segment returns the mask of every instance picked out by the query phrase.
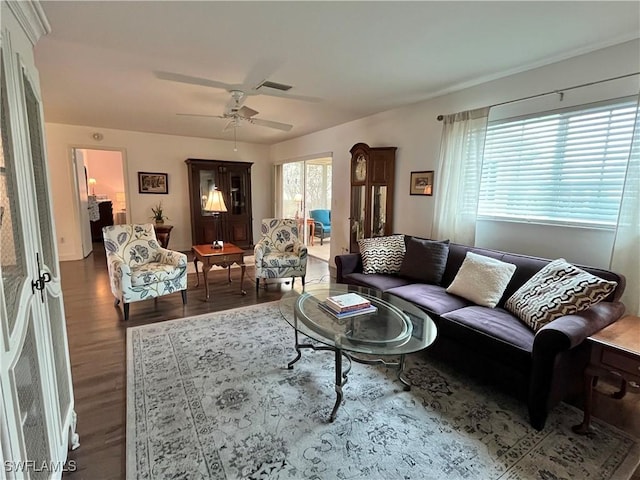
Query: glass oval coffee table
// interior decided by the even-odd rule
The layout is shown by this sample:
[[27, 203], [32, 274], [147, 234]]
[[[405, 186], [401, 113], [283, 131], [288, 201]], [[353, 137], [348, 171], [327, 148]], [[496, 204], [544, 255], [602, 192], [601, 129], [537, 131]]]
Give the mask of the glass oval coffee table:
[[[433, 344], [437, 334], [436, 326], [427, 313], [408, 302], [395, 296], [371, 289], [350, 285], [336, 284], [308, 285], [303, 293], [293, 290], [285, 295], [280, 301], [280, 310], [283, 317], [294, 329], [296, 357], [287, 365], [290, 370], [301, 357], [301, 349], [324, 350], [334, 351], [335, 357], [335, 391], [338, 396], [328, 421], [333, 422], [343, 399], [342, 387], [346, 384], [352, 361], [368, 364], [382, 364], [388, 367], [397, 367], [397, 379], [402, 382], [405, 390], [410, 390], [410, 385], [403, 377], [406, 354], [417, 352]], [[336, 296], [351, 292], [356, 293], [378, 308], [376, 312], [343, 318], [337, 318], [323, 309], [320, 305], [330, 296]], [[299, 333], [322, 344], [300, 343]], [[381, 357], [397, 356], [399, 361], [389, 362]], [[343, 372], [342, 364], [343, 356], [349, 363]], [[358, 354], [363, 354], [373, 358], [364, 358]]]

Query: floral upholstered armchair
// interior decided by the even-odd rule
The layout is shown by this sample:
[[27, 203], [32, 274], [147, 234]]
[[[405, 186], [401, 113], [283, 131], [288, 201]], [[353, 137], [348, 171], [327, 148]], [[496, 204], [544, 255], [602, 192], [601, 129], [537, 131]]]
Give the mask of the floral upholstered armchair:
[[125, 224], [103, 227], [103, 233], [111, 290], [115, 298], [115, 305], [123, 302], [124, 319], [129, 320], [129, 303], [154, 298], [176, 292], [181, 291], [183, 304], [186, 304], [187, 272], [187, 258], [185, 254], [160, 247], [152, 224]]
[[292, 277], [292, 283], [296, 277], [301, 277], [304, 287], [307, 262], [307, 247], [299, 240], [297, 223], [295, 219], [283, 219], [269, 218], [262, 220], [261, 233], [263, 238], [254, 246], [256, 280], [256, 292], [258, 292], [261, 278], [281, 278]]

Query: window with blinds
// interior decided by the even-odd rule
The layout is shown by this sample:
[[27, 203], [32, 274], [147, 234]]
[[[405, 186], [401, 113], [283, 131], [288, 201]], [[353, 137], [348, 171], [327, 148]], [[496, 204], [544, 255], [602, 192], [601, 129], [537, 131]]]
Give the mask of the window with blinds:
[[633, 98], [557, 111], [489, 123], [486, 137], [478, 212], [478, 216], [519, 221], [602, 227], [612, 227], [616, 225], [632, 140], [635, 116], [638, 107], [637, 99]]

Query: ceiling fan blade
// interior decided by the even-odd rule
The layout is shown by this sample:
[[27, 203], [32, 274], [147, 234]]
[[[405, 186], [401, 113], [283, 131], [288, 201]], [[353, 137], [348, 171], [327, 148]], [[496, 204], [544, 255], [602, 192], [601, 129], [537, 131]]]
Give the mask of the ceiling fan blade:
[[230, 130], [231, 128], [235, 126], [235, 120], [233, 119], [226, 124], [222, 131], [222, 132], [226, 132]]
[[227, 118], [227, 117], [220, 115], [197, 114], [185, 113], [176, 113], [176, 115], [183, 116], [205, 117], [210, 118]]
[[232, 90], [237, 86], [212, 80], [169, 72], [159, 71], [153, 71], [154, 75], [159, 79], [195, 85], [203, 86], [228, 90]]
[[256, 91], [260, 94], [285, 98], [304, 101], [317, 103], [322, 102], [322, 99], [317, 97], [297, 95], [288, 93], [280, 90], [271, 88], [266, 86], [262, 86]]
[[272, 121], [260, 119], [252, 118], [247, 118], [246, 120], [251, 123], [257, 125], [276, 129], [284, 131], [290, 131], [293, 126], [288, 124]]
[[264, 80], [271, 77], [281, 66], [283, 62], [272, 58], [273, 59], [265, 59], [260, 61], [254, 65], [245, 77], [245, 80], [243, 84], [246, 90], [255, 90], [257, 86], [261, 84]]
[[245, 106], [243, 106], [238, 112], [239, 115], [246, 118], [249, 118], [258, 114], [259, 112], [254, 110], [249, 107]]

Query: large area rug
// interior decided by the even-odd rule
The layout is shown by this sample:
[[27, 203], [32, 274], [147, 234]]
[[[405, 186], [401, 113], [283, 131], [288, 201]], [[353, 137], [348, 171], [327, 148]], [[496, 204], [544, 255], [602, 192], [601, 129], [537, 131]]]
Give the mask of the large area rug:
[[552, 412], [544, 430], [539, 432], [529, 426], [525, 405], [464, 378], [418, 354], [409, 357], [407, 375], [413, 386], [410, 392], [403, 391], [392, 370], [354, 363], [345, 388], [345, 400], [334, 423], [326, 422], [335, 400], [333, 354], [306, 350], [292, 371], [285, 366], [294, 355], [292, 329], [280, 316], [276, 302], [128, 329], [127, 479], [225, 479], [248, 478], [311, 479], [511, 479], [628, 479], [640, 460], [639, 441], [612, 427], [594, 419], [595, 433], [583, 437], [571, 433], [571, 426], [581, 422], [581, 412], [563, 403]]

